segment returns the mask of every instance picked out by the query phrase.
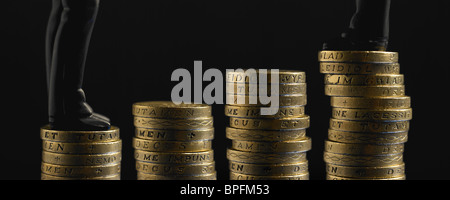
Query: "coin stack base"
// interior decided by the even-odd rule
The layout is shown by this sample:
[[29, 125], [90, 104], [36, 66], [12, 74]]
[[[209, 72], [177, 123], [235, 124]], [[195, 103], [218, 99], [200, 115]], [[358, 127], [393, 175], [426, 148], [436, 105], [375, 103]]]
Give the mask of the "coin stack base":
[[216, 174], [212, 141], [214, 137], [213, 119], [211, 115], [211, 106], [200, 104], [181, 104], [177, 105], [171, 102], [165, 101], [150, 101], [148, 102], [138, 102], [133, 105], [133, 110], [135, 130], [135, 136], [133, 139], [133, 146], [135, 153], [137, 176], [137, 180], [216, 180]]
[[[227, 149], [227, 157], [229, 161], [230, 180], [309, 180], [309, 175], [306, 154], [311, 148], [311, 139], [306, 136], [306, 130], [309, 126], [309, 116], [305, 114], [306, 92], [305, 73], [300, 71], [279, 70], [279, 75], [275, 75], [268, 71], [266, 73], [259, 70], [256, 74], [248, 76], [242, 72], [227, 72], [227, 99], [232, 100], [225, 107], [225, 115], [229, 117], [229, 127], [226, 127], [226, 137], [232, 141], [231, 147]], [[270, 108], [257, 100], [255, 105], [251, 103], [252, 97], [258, 99], [258, 97], [251, 93], [263, 89], [269, 94], [274, 94], [271, 86], [274, 80], [272, 76], [278, 76], [278, 80], [277, 84], [279, 101], [278, 111], [272, 115], [263, 115], [262, 108]], [[261, 74], [267, 75], [268, 84], [256, 84], [251, 82], [258, 79]], [[241, 104], [238, 99], [244, 100]]]
[[405, 165], [403, 161], [404, 146], [406, 142], [409, 128], [409, 122], [412, 118], [411, 100], [409, 96], [405, 96], [404, 75], [400, 74], [400, 65], [398, 61], [398, 53], [382, 51], [319, 51], [320, 72], [325, 74], [325, 94], [331, 97], [332, 110], [328, 135], [328, 140], [325, 141], [324, 160], [326, 164], [327, 180], [406, 180]]
[[122, 141], [120, 138], [119, 128], [112, 126], [109, 130], [101, 131], [66, 131], [52, 130], [48, 125], [41, 128], [40, 136], [42, 140], [42, 148], [41, 179], [44, 180], [120, 180], [121, 162], [121, 155]]

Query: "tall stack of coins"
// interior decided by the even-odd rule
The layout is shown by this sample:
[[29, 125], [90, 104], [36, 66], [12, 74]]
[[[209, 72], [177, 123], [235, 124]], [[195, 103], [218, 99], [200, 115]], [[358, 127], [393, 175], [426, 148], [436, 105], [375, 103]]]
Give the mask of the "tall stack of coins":
[[212, 142], [214, 135], [213, 118], [211, 114], [211, 106], [203, 104], [181, 104], [177, 105], [169, 101], [150, 101], [148, 102], [138, 102], [133, 105], [133, 110], [135, 130], [135, 136], [133, 139], [133, 146], [135, 153], [137, 176], [137, 180], [216, 180], [216, 175], [214, 157], [214, 153], [212, 147]]
[[404, 77], [400, 72], [398, 60], [398, 53], [381, 51], [319, 51], [320, 72], [325, 74], [325, 94], [331, 97], [332, 115], [328, 135], [328, 139], [325, 143], [324, 160], [326, 164], [327, 180], [358, 180], [362, 179], [379, 180], [405, 180], [405, 165], [403, 161], [404, 144], [407, 140], [407, 136], [409, 128], [409, 122], [412, 118], [412, 113], [410, 97], [405, 95]]
[[[308, 128], [310, 123], [310, 117], [305, 115], [306, 93], [305, 72], [297, 71], [280, 70], [278, 76], [278, 83], [274, 81], [277, 85], [279, 102], [278, 111], [273, 115], [265, 115], [261, 112], [261, 108], [266, 108], [270, 105], [265, 105], [259, 101], [255, 104], [251, 104], [249, 101], [252, 96], [252, 88], [260, 91], [261, 88], [267, 91], [267, 94], [271, 95], [271, 79], [272, 73], [269, 69], [265, 74], [259, 70], [256, 74], [247, 76], [242, 72], [227, 72], [226, 78], [227, 84], [227, 104], [225, 107], [225, 115], [229, 117], [229, 127], [226, 127], [226, 137], [232, 141], [231, 148], [227, 148], [227, 157], [229, 161], [230, 180], [305, 180], [309, 179], [308, 163], [306, 154], [311, 148], [311, 139], [306, 136], [306, 128]], [[254, 78], [258, 79], [260, 74], [266, 76], [268, 81], [264, 84], [256, 84], [251, 81]], [[240, 97], [245, 98], [245, 103], [237, 102]]]
[[122, 140], [120, 138], [119, 128], [112, 126], [110, 130], [102, 131], [66, 131], [52, 130], [48, 125], [41, 128], [40, 135], [42, 142], [42, 148], [41, 179], [44, 180], [120, 180]]

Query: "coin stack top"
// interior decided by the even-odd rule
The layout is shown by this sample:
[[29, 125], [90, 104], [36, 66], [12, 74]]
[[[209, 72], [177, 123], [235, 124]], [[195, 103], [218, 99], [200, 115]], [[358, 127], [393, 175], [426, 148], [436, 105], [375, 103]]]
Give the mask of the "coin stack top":
[[[231, 147], [227, 149], [227, 157], [229, 161], [230, 180], [309, 180], [308, 163], [305, 153], [311, 149], [311, 138], [306, 136], [306, 130], [309, 126], [310, 117], [305, 114], [306, 96], [306, 82], [305, 72], [290, 70], [279, 70], [277, 87], [278, 91], [279, 105], [275, 114], [271, 115], [265, 115], [261, 112], [261, 108], [270, 108], [258, 100], [254, 105], [249, 100], [263, 89], [268, 95], [272, 94], [272, 71], [267, 71], [255, 70], [256, 74], [248, 76], [248, 73], [235, 71], [227, 73], [227, 97], [230, 101], [225, 107], [225, 115], [229, 117], [229, 127], [226, 127], [226, 137], [231, 140]], [[257, 82], [260, 74], [267, 76], [268, 84]], [[245, 99], [243, 103], [238, 102], [239, 98]]]
[[328, 139], [325, 143], [324, 160], [326, 164], [327, 179], [334, 180], [359, 180], [363, 179], [374, 180], [400, 180], [405, 179], [405, 165], [403, 161], [404, 144], [407, 140], [407, 135], [412, 117], [411, 101], [409, 96], [405, 96], [404, 75], [400, 73], [399, 57], [397, 52], [375, 51], [319, 51], [320, 72], [325, 74], [325, 94], [331, 97], [332, 110], [328, 135]]
[[214, 137], [213, 119], [211, 115], [211, 106], [203, 104], [177, 104], [167, 101], [134, 102], [132, 110], [134, 116], [135, 136], [133, 139], [133, 148], [135, 149], [136, 169], [138, 173], [138, 180], [216, 180], [216, 175], [214, 157], [214, 153], [212, 147], [212, 141]]
[[69, 131], [51, 130], [49, 124], [41, 128], [40, 136], [42, 140], [42, 149], [41, 180], [119, 180], [120, 178], [122, 141], [120, 137], [119, 127], [112, 126], [109, 130], [101, 131]]

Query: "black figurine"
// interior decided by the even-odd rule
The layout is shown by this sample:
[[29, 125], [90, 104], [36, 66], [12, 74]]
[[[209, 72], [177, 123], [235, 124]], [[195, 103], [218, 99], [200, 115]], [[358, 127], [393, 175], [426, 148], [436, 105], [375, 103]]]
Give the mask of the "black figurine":
[[49, 122], [52, 129], [65, 130], [106, 130], [110, 128], [109, 118], [93, 112], [92, 108], [87, 104], [84, 92], [81, 88], [83, 80], [86, 58], [89, 44], [99, 7], [99, 0], [53, 0], [52, 5], [52, 9], [48, 23], [46, 39], [46, 63], [47, 77], [49, 116]]
[[389, 16], [391, 0], [356, 0], [356, 11], [351, 19], [348, 29], [338, 38], [329, 41], [323, 44], [323, 50], [363, 50], [384, 51], [387, 49], [389, 36]]

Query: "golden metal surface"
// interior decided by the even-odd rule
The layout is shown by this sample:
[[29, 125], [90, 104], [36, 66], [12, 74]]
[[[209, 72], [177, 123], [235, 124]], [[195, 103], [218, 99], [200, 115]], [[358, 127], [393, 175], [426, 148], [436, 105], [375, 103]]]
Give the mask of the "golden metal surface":
[[[269, 104], [265, 104], [261, 103], [259, 97], [257, 96], [242, 95], [226, 94], [227, 103], [228, 105], [239, 106], [270, 106], [270, 102]], [[276, 97], [278, 97], [279, 105], [277, 106], [303, 106], [307, 104], [307, 96], [305, 95], [281, 95]], [[255, 102], [250, 102], [251, 98], [255, 99]]]
[[135, 150], [135, 159], [138, 161], [154, 163], [178, 164], [184, 164], [205, 163], [209, 163], [214, 161], [214, 154], [213, 150], [204, 151], [200, 152], [151, 152], [147, 151]]
[[411, 98], [408, 96], [400, 96], [398, 97], [331, 97], [330, 99], [332, 107], [349, 108], [355, 108], [386, 109], [390, 109], [411, 108]]
[[234, 172], [230, 172], [230, 180], [309, 180], [309, 173], [307, 173], [296, 175], [275, 176], [268, 176], [254, 175], [242, 174]]
[[[261, 90], [265, 91], [267, 95], [271, 95], [275, 93], [272, 92], [272, 88], [271, 84], [259, 84], [239, 83], [226, 83], [226, 87], [225, 91], [227, 94], [246, 95], [259, 95]], [[288, 84], [280, 84], [276, 85], [276, 87], [278, 95], [299, 94], [299, 95], [306, 94], [307, 88], [307, 87], [306, 83], [290, 83]]]
[[345, 166], [330, 164], [326, 164], [326, 173], [329, 175], [342, 177], [359, 178], [387, 178], [400, 177], [405, 176], [405, 164], [403, 163], [401, 164], [382, 167], [359, 167]]
[[212, 109], [210, 105], [202, 104], [184, 104], [184, 103], [177, 105], [170, 101], [147, 101], [145, 102], [138, 102], [133, 104], [132, 109], [132, 114], [135, 116], [146, 117], [163, 118], [167, 119], [192, 118], [199, 118], [210, 117]]
[[42, 162], [58, 165], [81, 166], [95, 166], [102, 165], [115, 164], [120, 163], [121, 159], [121, 152], [114, 152], [102, 154], [63, 154], [44, 151], [42, 153]]
[[360, 85], [364, 86], [381, 85], [403, 85], [404, 83], [404, 75], [402, 74], [387, 74], [365, 75], [358, 75], [352, 74], [354, 75], [340, 74], [337, 75], [333, 74], [326, 74], [324, 77], [324, 84], [329, 85]]
[[121, 169], [121, 165], [120, 163], [108, 165], [90, 166], [73, 166], [57, 165], [41, 162], [41, 172], [48, 175], [54, 176], [67, 177], [83, 178], [92, 177], [90, 178], [98, 177], [102, 177], [120, 174]]
[[265, 153], [274, 152], [283, 152], [302, 151], [306, 151], [311, 150], [311, 138], [307, 137], [304, 138], [300, 140], [283, 141], [269, 142], [254, 141], [232, 140], [232, 149], [239, 150], [239, 151], [256, 152], [267, 152]]
[[137, 172], [137, 180], [216, 180], [216, 172], [208, 174], [192, 175], [162, 175], [148, 174], [140, 172]]
[[134, 116], [134, 124], [136, 127], [149, 128], [159, 129], [178, 130], [189, 130], [205, 128], [213, 128], [213, 117], [198, 118], [186, 119], [167, 119], [151, 118]]
[[[278, 81], [279, 84], [292, 83], [305, 83], [306, 81], [306, 76], [305, 72], [301, 71], [291, 70], [279, 70], [279, 74]], [[246, 69], [244, 69], [244, 73], [242, 72], [227, 72], [226, 75], [226, 82], [234, 82], [257, 83], [258, 80], [259, 82], [259, 74], [263, 72], [256, 70], [256, 74], [255, 75], [250, 77], [245, 74]], [[271, 76], [272, 74], [270, 68], [269, 70], [268, 68], [267, 73], [263, 74], [267, 77], [267, 83], [271, 83]]]
[[320, 73], [329, 74], [400, 74], [400, 63], [355, 63], [333, 62], [320, 62]]
[[225, 115], [231, 117], [255, 118], [282, 118], [299, 117], [304, 115], [305, 113], [305, 106], [295, 106], [277, 107], [278, 111], [276, 114], [272, 115], [261, 115], [261, 107], [256, 106], [252, 107], [248, 106], [241, 106], [225, 105]]
[[412, 108], [398, 109], [361, 109], [339, 108], [332, 108], [332, 117], [336, 119], [354, 120], [361, 121], [367, 120], [368, 121], [374, 121], [372, 120], [379, 121], [377, 120], [384, 121], [403, 121], [412, 119]]
[[110, 142], [87, 143], [72, 143], [58, 142], [43, 140], [42, 143], [42, 149], [45, 151], [64, 154], [100, 154], [112, 152], [117, 152], [122, 150], [122, 142], [121, 140]]
[[372, 133], [356, 132], [340, 131], [329, 129], [328, 132], [328, 139], [332, 141], [347, 143], [378, 144], [388, 144], [403, 143], [407, 142], [408, 136], [408, 131], [400, 132], [392, 132]]
[[133, 138], [132, 142], [132, 146], [134, 149], [147, 151], [170, 152], [190, 152], [203, 151], [210, 150], [212, 146], [212, 140], [207, 140], [185, 141], [158, 141], [148, 140], [137, 138]]
[[215, 162], [209, 162], [193, 164], [166, 164], [152, 163], [146, 162], [136, 161], [136, 170], [139, 172], [150, 174], [161, 175], [181, 175], [204, 174], [210, 174], [215, 172]]
[[103, 131], [68, 131], [52, 130], [49, 125], [45, 125], [47, 126], [42, 127], [40, 131], [40, 138], [43, 140], [55, 141], [64, 142], [82, 142], [80, 143], [87, 142], [85, 143], [92, 142], [109, 142], [116, 141], [120, 139], [120, 131], [118, 127], [112, 126], [109, 130]]
[[327, 180], [406, 180], [406, 176], [403, 176], [391, 178], [358, 178], [342, 177], [336, 176], [327, 174], [326, 179]]
[[394, 63], [398, 62], [399, 56], [398, 52], [375, 51], [320, 51], [318, 54], [318, 58], [319, 62], [349, 62], [370, 63]]
[[242, 118], [238, 118], [230, 117], [230, 127], [234, 128], [249, 129], [273, 130], [292, 129], [301, 129], [308, 128], [310, 124], [310, 117], [307, 115], [301, 117], [291, 118], [269, 119], [262, 119]]
[[409, 130], [410, 122], [408, 121], [396, 121], [392, 122], [380, 121], [353, 121], [337, 119], [330, 119], [330, 129], [341, 131], [362, 132], [402, 132], [407, 131]]
[[261, 141], [276, 141], [295, 140], [302, 139], [306, 134], [306, 129], [284, 130], [259, 130], [255, 129], [255, 130], [240, 129], [228, 127], [226, 127], [226, 136], [228, 139], [235, 140]]
[[381, 167], [385, 166], [398, 165], [403, 163], [403, 153], [396, 154], [380, 155], [354, 155], [340, 154], [324, 151], [324, 159], [325, 163], [335, 164], [336, 165], [353, 166], [376, 167]]
[[360, 86], [338, 85], [325, 85], [325, 95], [330, 96], [337, 96], [342, 97], [340, 96], [353, 97], [396, 97], [405, 95], [405, 85], [390, 85], [368, 86]]
[[145, 128], [135, 127], [135, 137], [148, 140], [165, 141], [183, 141], [206, 140], [210, 140], [214, 139], [214, 128], [208, 128], [192, 130], [173, 130], [159, 129]]
[[78, 178], [70, 177], [54, 176], [42, 173], [41, 174], [41, 180], [120, 180], [121, 176], [120, 174], [113, 175], [102, 177], [84, 177]]
[[403, 162], [404, 144], [408, 139], [408, 131], [412, 117], [411, 98], [405, 95], [405, 85], [404, 75], [400, 73], [400, 65], [398, 61], [399, 54], [395, 52], [377, 51], [322, 51], [318, 54], [320, 65], [320, 72], [324, 74], [325, 94], [332, 97], [330, 103], [332, 110], [327, 140], [324, 145], [324, 158], [328, 180], [405, 180], [405, 166]]
[[245, 152], [232, 149], [227, 149], [227, 158], [231, 161], [246, 163], [263, 164], [263, 163], [268, 164], [276, 164], [295, 163], [302, 162], [306, 161], [306, 151], [302, 152], [293, 152], [271, 153], [265, 153]]
[[229, 161], [229, 170], [236, 173], [243, 174], [251, 175], [268, 176], [281, 176], [298, 175], [308, 173], [308, 161], [301, 162], [297, 163], [287, 164], [253, 164], [237, 162], [233, 161]]
[[404, 145], [403, 143], [393, 144], [357, 144], [343, 143], [325, 140], [325, 151], [334, 153], [354, 155], [377, 155], [396, 154], [403, 153], [404, 149]]

